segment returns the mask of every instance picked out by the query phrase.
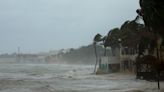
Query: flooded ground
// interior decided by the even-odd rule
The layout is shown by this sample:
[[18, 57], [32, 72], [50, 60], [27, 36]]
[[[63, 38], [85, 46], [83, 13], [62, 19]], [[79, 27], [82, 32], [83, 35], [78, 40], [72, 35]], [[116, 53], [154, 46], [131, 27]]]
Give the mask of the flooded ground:
[[94, 66], [78, 65], [57, 65], [37, 64], [1, 64], [0, 67], [0, 92], [160, 92], [164, 92], [164, 84], [163, 82], [159, 83], [161, 84], [161, 90], [159, 91], [157, 89], [157, 83], [155, 82], [150, 82], [142, 80], [137, 80], [134, 75], [130, 74], [119, 73], [115, 73], [103, 75], [96, 75], [92, 74]]

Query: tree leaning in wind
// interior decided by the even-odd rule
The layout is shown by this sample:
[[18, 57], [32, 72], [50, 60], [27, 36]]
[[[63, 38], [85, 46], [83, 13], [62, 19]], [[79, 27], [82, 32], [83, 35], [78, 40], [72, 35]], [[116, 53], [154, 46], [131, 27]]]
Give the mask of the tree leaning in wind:
[[101, 41], [102, 41], [102, 34], [101, 36], [98, 32], [98, 34], [96, 34], [93, 40], [93, 44], [96, 58], [96, 62], [94, 70], [94, 74], [96, 71], [96, 67], [98, 62], [98, 58], [97, 47], [97, 43]]
[[[159, 55], [161, 50], [160, 49], [162, 45], [163, 43], [164, 45], [164, 41], [162, 41], [164, 38], [164, 30], [163, 32], [164, 28], [164, 1], [162, 0], [140, 0], [140, 5], [141, 9], [138, 9], [137, 12], [139, 16], [143, 19], [145, 26], [148, 32], [149, 31], [150, 31], [154, 33], [155, 35], [156, 42], [155, 45], [156, 43], [157, 58], [160, 62], [160, 57]], [[160, 88], [159, 85], [159, 73], [160, 75], [159, 67], [156, 67], [158, 71], [158, 88]]]
[[163, 42], [164, 36], [164, 30], [163, 32], [164, 28], [164, 1], [162, 0], [140, 0], [140, 5], [141, 9], [138, 9], [137, 12], [139, 16], [143, 19], [145, 26], [146, 30], [150, 32], [153, 32], [154, 34], [155, 43], [154, 44], [156, 47], [157, 54], [157, 58], [160, 59], [160, 56], [159, 55], [161, 50], [160, 49], [162, 44], [164, 44], [164, 40]]
[[[139, 16], [143, 19], [145, 26], [147, 30], [147, 31], [152, 32], [155, 34], [156, 43], [157, 47], [157, 57], [159, 58], [160, 45], [162, 44], [162, 39], [164, 39], [164, 25], [163, 27], [164, 23], [164, 4], [163, 0], [140, 0], [140, 3], [141, 9], [138, 9], [137, 12]], [[164, 45], [164, 40], [163, 43]]]
[[119, 43], [118, 40], [120, 37], [120, 29], [119, 28], [115, 28], [110, 30], [105, 38], [106, 38], [103, 45], [104, 45], [105, 49], [107, 47], [111, 47], [112, 55], [115, 56], [116, 55], [115, 50], [115, 49], [119, 47]]
[[162, 0], [140, 0], [140, 3], [141, 9], [138, 9], [137, 12], [139, 16], [143, 19], [145, 26], [146, 27], [148, 31], [152, 31], [153, 32], [157, 35], [158, 35], [163, 38], [164, 36], [164, 25], [163, 27], [164, 23], [164, 1]]

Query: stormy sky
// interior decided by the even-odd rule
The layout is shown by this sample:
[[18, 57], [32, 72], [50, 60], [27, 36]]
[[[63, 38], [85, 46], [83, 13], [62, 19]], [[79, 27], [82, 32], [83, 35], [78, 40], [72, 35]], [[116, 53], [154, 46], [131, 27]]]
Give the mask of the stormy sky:
[[109, 30], [115, 27], [120, 27], [126, 20], [130, 20], [134, 19], [136, 15], [137, 15], [135, 11], [139, 8], [138, 0], [0, 0], [0, 53], [12, 53], [17, 51], [17, 47], [21, 47], [21, 52], [28, 53], [33, 53], [45, 51], [54, 50], [65, 48], [76, 48], [85, 45], [91, 44], [93, 38], [96, 33], [99, 33], [103, 35], [107, 34]]

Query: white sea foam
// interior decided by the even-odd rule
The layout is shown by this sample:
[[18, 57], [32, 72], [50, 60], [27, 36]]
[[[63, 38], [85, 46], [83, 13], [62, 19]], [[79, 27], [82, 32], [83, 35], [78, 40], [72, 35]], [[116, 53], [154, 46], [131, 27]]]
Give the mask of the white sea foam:
[[157, 83], [155, 82], [150, 82], [142, 80], [136, 80], [134, 75], [121, 73], [117, 73], [101, 75], [97, 75], [91, 74], [93, 71], [94, 66], [80, 65], [57, 65], [37, 64], [25, 64], [27, 65], [19, 64], [12, 65], [8, 64], [2, 64], [4, 65], [0, 65], [0, 92], [162, 92], [164, 91], [164, 84], [163, 82], [159, 83], [161, 84], [161, 90], [159, 91], [157, 89]]

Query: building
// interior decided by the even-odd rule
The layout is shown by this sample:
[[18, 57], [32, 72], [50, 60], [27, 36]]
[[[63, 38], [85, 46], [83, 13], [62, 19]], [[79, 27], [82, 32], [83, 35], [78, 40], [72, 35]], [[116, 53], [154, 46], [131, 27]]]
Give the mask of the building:
[[101, 56], [99, 60], [99, 66], [97, 70], [97, 73], [105, 73], [120, 72], [135, 72], [135, 60], [137, 56], [137, 51], [131, 50], [128, 48], [116, 48], [118, 49], [114, 51], [116, 51], [114, 56]]

